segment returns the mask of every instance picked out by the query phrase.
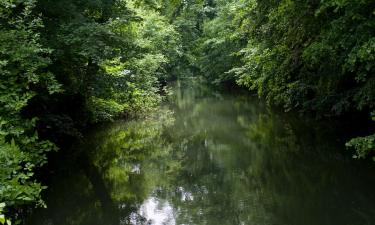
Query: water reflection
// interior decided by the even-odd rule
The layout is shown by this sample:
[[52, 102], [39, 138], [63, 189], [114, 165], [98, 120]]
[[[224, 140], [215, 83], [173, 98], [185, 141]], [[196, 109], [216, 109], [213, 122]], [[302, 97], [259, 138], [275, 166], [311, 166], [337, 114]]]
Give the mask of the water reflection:
[[[167, 224], [174, 225], [176, 224], [175, 217], [174, 209], [172, 205], [168, 201], [151, 197], [144, 202], [139, 209], [138, 214], [133, 212], [130, 216], [130, 224], [135, 225], [147, 224], [150, 225], [163, 225]], [[141, 217], [141, 219], [138, 218]]]
[[340, 138], [332, 125], [324, 125], [290, 116], [274, 113], [252, 99], [244, 96], [223, 95], [204, 88], [179, 88], [167, 106], [145, 120], [119, 123], [94, 130], [76, 149], [83, 149], [76, 152], [77, 157], [61, 160], [63, 164], [52, 180], [46, 197], [49, 209], [35, 211], [28, 224], [78, 225], [107, 224], [172, 224], [211, 224], [298, 225], [333, 225], [337, 224], [358, 225], [375, 224], [375, 180], [373, 176], [374, 165], [353, 161], [349, 155], [344, 155]]

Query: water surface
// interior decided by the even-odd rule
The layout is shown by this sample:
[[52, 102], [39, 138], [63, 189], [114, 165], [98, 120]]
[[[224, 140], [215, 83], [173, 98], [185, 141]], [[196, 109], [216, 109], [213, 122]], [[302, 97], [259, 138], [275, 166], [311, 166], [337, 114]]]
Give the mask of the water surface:
[[200, 88], [176, 89], [170, 101], [146, 119], [135, 121], [119, 121], [113, 124], [101, 126], [87, 134], [85, 139], [56, 161], [48, 180], [49, 189], [44, 194], [48, 208], [35, 210], [28, 221], [28, 225], [113, 225], [117, 224], [192, 225], [331, 225], [375, 225], [375, 169], [372, 164], [362, 161], [353, 160], [345, 150], [339, 128], [331, 124], [322, 124], [269, 110], [252, 97], [219, 93]]

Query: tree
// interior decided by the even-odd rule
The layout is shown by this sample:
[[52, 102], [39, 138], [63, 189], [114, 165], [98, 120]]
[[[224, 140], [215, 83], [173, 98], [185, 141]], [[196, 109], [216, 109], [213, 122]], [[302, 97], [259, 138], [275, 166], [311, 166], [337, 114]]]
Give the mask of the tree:
[[40, 198], [40, 193], [43, 189], [42, 185], [34, 180], [34, 170], [46, 162], [46, 152], [57, 148], [50, 142], [40, 140], [38, 134], [35, 130], [35, 125], [38, 118], [28, 118], [23, 115], [23, 110], [29, 104], [30, 99], [41, 93], [48, 95], [59, 92], [61, 87], [56, 81], [53, 75], [45, 69], [50, 63], [49, 55], [51, 51], [40, 44], [40, 37], [38, 30], [42, 25], [40, 17], [31, 14], [35, 7], [35, 0], [29, 0], [27, 1], [1, 1], [0, 8], [0, 111], [0, 202], [6, 202], [7, 206], [16, 206], [36, 202], [43, 206], [43, 202]]

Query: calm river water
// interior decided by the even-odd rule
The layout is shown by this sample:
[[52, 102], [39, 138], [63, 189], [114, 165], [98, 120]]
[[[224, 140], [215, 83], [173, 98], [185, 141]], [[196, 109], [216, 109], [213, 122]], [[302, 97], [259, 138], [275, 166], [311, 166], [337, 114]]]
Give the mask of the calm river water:
[[146, 119], [128, 122], [122, 121], [98, 127], [87, 134], [83, 141], [55, 161], [50, 174], [46, 174], [48, 187], [44, 196], [48, 209], [35, 209], [28, 220], [27, 225], [144, 225], [343, 225], [375, 225], [375, 165], [369, 162], [354, 160], [343, 145], [342, 130], [331, 124], [318, 124], [312, 121], [270, 111], [254, 98], [213, 92], [203, 88], [180, 88], [170, 97], [170, 101]]

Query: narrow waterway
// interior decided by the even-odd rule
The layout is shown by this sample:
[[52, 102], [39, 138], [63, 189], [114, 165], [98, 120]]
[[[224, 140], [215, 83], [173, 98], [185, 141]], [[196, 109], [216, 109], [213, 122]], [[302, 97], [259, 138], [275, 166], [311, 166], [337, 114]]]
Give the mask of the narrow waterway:
[[127, 122], [121, 121], [93, 129], [80, 144], [75, 145], [68, 157], [62, 158], [54, 165], [55, 170], [48, 175], [48, 189], [43, 196], [49, 208], [35, 210], [28, 220], [27, 225], [116, 225], [121, 224], [176, 225], [354, 225], [375, 225], [375, 167], [370, 163], [354, 161], [343, 145], [340, 129], [333, 124], [318, 124], [314, 121], [270, 111], [254, 98], [238, 95], [225, 94], [195, 87], [177, 89], [167, 103], [146, 119]]

